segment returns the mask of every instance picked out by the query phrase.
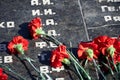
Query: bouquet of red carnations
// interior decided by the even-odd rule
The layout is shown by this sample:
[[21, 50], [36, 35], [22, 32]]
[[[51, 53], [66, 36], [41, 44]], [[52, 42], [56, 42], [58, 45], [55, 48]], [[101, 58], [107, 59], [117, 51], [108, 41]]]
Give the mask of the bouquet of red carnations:
[[[53, 43], [58, 46], [56, 49], [52, 50], [50, 58], [50, 63], [52, 67], [56, 68], [60, 67], [64, 65], [65, 66], [70, 66], [72, 65], [74, 69], [76, 74], [79, 78], [81, 80], [92, 80], [95, 78], [92, 76], [90, 76], [90, 74], [86, 69], [85, 67], [89, 62], [93, 64], [95, 66], [93, 66], [96, 72], [97, 79], [100, 80], [107, 80], [106, 74], [109, 74], [113, 77], [110, 77], [114, 80], [119, 80], [120, 78], [115, 76], [117, 75], [115, 74], [119, 75], [120, 71], [120, 38], [113, 38], [105, 35], [103, 36], [99, 36], [93, 39], [92, 41], [88, 42], [80, 42], [79, 47], [78, 45], [77, 57], [68, 49], [67, 48], [63, 43], [54, 38], [54, 37], [47, 34], [45, 32], [43, 29], [41, 19], [37, 17], [30, 21], [30, 22], [28, 25], [28, 29], [30, 32], [30, 34], [33, 39], [37, 39], [42, 37], [43, 38], [48, 42], [48, 41]], [[27, 39], [25, 39], [21, 36], [15, 36], [12, 41], [8, 43], [8, 49], [10, 52], [11, 53], [17, 55], [21, 54], [22, 56], [21, 60], [22, 59], [26, 60], [34, 69], [38, 74], [38, 79], [43, 80], [47, 80], [45, 76], [49, 76], [50, 75], [42, 73], [35, 67], [36, 66], [32, 63], [35, 62], [34, 60], [30, 58], [25, 55], [25, 51], [28, 49], [28, 45], [29, 43]], [[9, 68], [2, 65], [0, 66], [4, 68], [7, 70], [11, 70], [11, 72], [15, 73], [19, 78], [20, 76], [20, 80], [26, 80], [26, 79], [17, 74]], [[83, 61], [84, 61], [82, 64], [80, 63]], [[6, 79], [3, 80], [7, 80], [7, 77]], [[51, 80], [53, 80], [52, 77]]]

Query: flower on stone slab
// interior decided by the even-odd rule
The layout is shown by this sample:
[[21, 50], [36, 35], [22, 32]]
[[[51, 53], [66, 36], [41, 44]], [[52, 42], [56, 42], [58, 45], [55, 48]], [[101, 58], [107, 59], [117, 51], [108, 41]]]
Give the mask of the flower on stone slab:
[[42, 29], [42, 22], [40, 18], [38, 17], [36, 18], [33, 19], [33, 21], [32, 19], [28, 25], [29, 30], [31, 35], [33, 39], [37, 39], [42, 36], [41, 35], [41, 34], [45, 34], [45, 33]]
[[26, 51], [28, 48], [28, 44], [29, 44], [28, 40], [25, 39], [21, 36], [16, 36], [8, 43], [8, 47], [7, 45], [9, 51], [11, 52], [9, 53], [15, 54], [19, 54], [17, 53], [23, 54], [25, 50]]
[[4, 73], [3, 74], [3, 70], [4, 69], [0, 68], [0, 80], [8, 80], [8, 75]]
[[119, 40], [115, 42], [114, 45], [116, 51], [115, 52], [113, 58], [114, 64], [120, 63], [120, 41]]
[[[102, 53], [103, 57], [99, 57], [100, 61], [101, 59], [100, 63], [101, 61], [109, 65], [112, 69], [113, 70], [114, 70], [116, 65], [118, 64], [116, 63], [120, 63], [120, 42], [117, 38], [113, 38], [108, 36], [97, 36], [99, 37], [95, 38], [93, 42], [96, 44], [98, 44], [99, 48], [99, 51]], [[112, 62], [113, 63], [108, 63], [108, 62]], [[104, 58], [106, 59], [103, 59]]]
[[93, 43], [94, 42], [82, 42], [79, 44], [78, 51], [78, 55], [79, 59], [87, 59], [91, 61], [93, 58], [96, 59], [98, 58], [99, 54], [98, 49], [98, 45]]
[[118, 46], [117, 42], [118, 44], [118, 42], [116, 38], [112, 38], [107, 36], [100, 36], [94, 39], [94, 41], [95, 44], [98, 44], [99, 48], [99, 49], [103, 55], [109, 56], [113, 57], [115, 52], [116, 52], [116, 50]]
[[50, 57], [51, 65], [52, 67], [56, 68], [57, 67], [61, 67], [62, 65], [62, 63], [69, 65], [70, 64], [69, 57], [68, 52], [67, 54], [66, 46], [62, 45], [59, 45], [56, 49], [52, 51], [51, 58]]

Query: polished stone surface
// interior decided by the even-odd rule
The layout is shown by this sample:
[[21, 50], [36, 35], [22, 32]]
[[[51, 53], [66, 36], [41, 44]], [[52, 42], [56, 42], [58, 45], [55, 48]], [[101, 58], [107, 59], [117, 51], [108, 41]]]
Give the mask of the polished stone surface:
[[[28, 22], [32, 19], [36, 17], [41, 17], [43, 24], [45, 24], [43, 27], [46, 32], [49, 30], [55, 30], [57, 35], [55, 38], [64, 43], [69, 49], [70, 47], [70, 43], [72, 43], [72, 48], [73, 48], [75, 51], [77, 47], [79, 42], [82, 41], [89, 41], [96, 37], [100, 35], [108, 35], [112, 37], [117, 37], [120, 33], [119, 21], [116, 21], [112, 20], [107, 22], [104, 20], [104, 16], [110, 15], [115, 16], [119, 16], [120, 11], [108, 12], [109, 11], [102, 12], [101, 10], [101, 6], [104, 5], [113, 5], [119, 7], [119, 3], [108, 3], [104, 1], [100, 3], [99, 0], [51, 0], [50, 2], [54, 3], [49, 5], [44, 5], [42, 2], [46, 0], [38, 0], [41, 5], [33, 5], [32, 7], [31, 2], [33, 0], [1, 0], [0, 3], [0, 24], [1, 22], [0, 29], [0, 44], [4, 44], [7, 45], [8, 42], [15, 36], [20, 35], [29, 40], [30, 44], [29, 46], [29, 50], [25, 53], [29, 56], [37, 61], [35, 64], [37, 68], [44, 65], [45, 66], [49, 67], [50, 72], [52, 68], [49, 65], [49, 59], [51, 52], [53, 48], [49, 48], [45, 47], [41, 49], [41, 48], [35, 46], [36, 41], [37, 42], [41, 42], [42, 40], [40, 39], [36, 40], [32, 40], [30, 37], [29, 32], [27, 28]], [[29, 64], [26, 62], [27, 67], [22, 63], [13, 55], [13, 63], [5, 65], [10, 65], [10, 67], [23, 76], [27, 78], [27, 80], [36, 80], [36, 77], [31, 77], [32, 74], [36, 76], [36, 74]], [[59, 71], [61, 72], [52, 71], [52, 73], [47, 73], [50, 74], [54, 79], [58, 80], [55, 78], [65, 78], [63, 79], [65, 80], [76, 80], [78, 79], [76, 75], [71, 70], [67, 69], [63, 70]], [[51, 10], [57, 14], [46, 15], [43, 13], [45, 8], [46, 9], [53, 9]], [[7, 50], [1, 48], [0, 51], [0, 56], [5, 56], [9, 55]], [[46, 22], [47, 19], [54, 19], [56, 24], [58, 25], [47, 25]], [[32, 13], [32, 10], [36, 10], [37, 9], [41, 11], [43, 15], [35, 15], [35, 17]], [[18, 78], [12, 74], [8, 72], [10, 75], [9, 80], [18, 80]], [[9, 24], [10, 21], [14, 22], [15, 26], [10, 28], [8, 24]], [[41, 55], [46, 55], [44, 60], [41, 59]], [[76, 54], [76, 51], [75, 52], [74, 50], [75, 54]], [[4, 46], [0, 45], [2, 47]], [[60, 79], [60, 80], [64, 80], [62, 79]]]

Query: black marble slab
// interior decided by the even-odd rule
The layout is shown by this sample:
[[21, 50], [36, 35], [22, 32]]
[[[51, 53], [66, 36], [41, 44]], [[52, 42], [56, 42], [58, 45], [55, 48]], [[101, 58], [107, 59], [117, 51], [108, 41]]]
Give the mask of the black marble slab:
[[[37, 68], [46, 68], [48, 72], [48, 74], [52, 76], [54, 80], [79, 80], [75, 73], [68, 69], [64, 69], [59, 72], [52, 70], [52, 67], [49, 66], [49, 59], [51, 52], [51, 51], [54, 47], [48, 46], [41, 48], [40, 47], [40, 46], [36, 47], [37, 42], [45, 42], [40, 39], [36, 40], [31, 39], [27, 28], [28, 22], [30, 22], [33, 18], [37, 17], [41, 17], [43, 23], [43, 27], [46, 32], [46, 33], [50, 31], [51, 30], [55, 31], [56, 35], [54, 35], [58, 40], [62, 42], [69, 48], [70, 48], [70, 42], [72, 45], [72, 47], [75, 51], [80, 41], [89, 41], [98, 36], [99, 35], [108, 35], [112, 37], [117, 37], [120, 33], [120, 26], [119, 28], [120, 22], [119, 16], [120, 11], [120, 3], [118, 2], [107, 2], [107, 0], [103, 0], [101, 3], [100, 0], [1, 0], [0, 3], [0, 55], [3, 59], [5, 55], [6, 56], [9, 56], [8, 52], [6, 48], [8, 42], [15, 36], [20, 35], [29, 40], [30, 44], [29, 45], [29, 50], [26, 52], [28, 56], [36, 60], [37, 62], [33, 64], [35, 64]], [[36, 77], [31, 77], [31, 75], [36, 75], [36, 74], [29, 64], [26, 61], [26, 64], [22, 63], [17, 57], [12, 55], [13, 57], [13, 62], [11, 63], [4, 63], [4, 60], [1, 61], [6, 65], [10, 65], [10, 67], [18, 73], [27, 78], [27, 80], [37, 80]], [[115, 6], [115, 11], [108, 11], [108, 7], [105, 8], [105, 12], [101, 10], [101, 6]], [[11, 73], [6, 71], [6, 73], [9, 73], [9, 80], [19, 80], [18, 78]], [[49, 9], [52, 10], [52, 14], [45, 14], [45, 12], [44, 11]], [[47, 24], [46, 21], [51, 19], [55, 22], [52, 24]], [[105, 21], [104, 16], [109, 16], [110, 20], [109, 21]], [[35, 14], [31, 12], [37, 10], [41, 13], [39, 13]], [[32, 1], [36, 1], [36, 5], [31, 3]], [[116, 17], [114, 16], [118, 16], [119, 17]], [[118, 19], [117, 20], [117, 21], [114, 20]], [[49, 1], [47, 2], [44, 1]], [[75, 53], [76, 55], [76, 50]]]

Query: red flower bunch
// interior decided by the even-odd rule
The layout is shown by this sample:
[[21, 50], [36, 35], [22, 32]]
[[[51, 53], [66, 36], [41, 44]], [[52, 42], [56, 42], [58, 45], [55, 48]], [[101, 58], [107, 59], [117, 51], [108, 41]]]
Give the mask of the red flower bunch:
[[101, 56], [101, 54], [108, 57], [112, 57], [113, 58], [115, 63], [120, 62], [120, 53], [119, 55], [120, 51], [120, 41], [116, 38], [112, 38], [108, 36], [99, 36], [95, 38], [94, 38], [92, 42], [82, 42], [79, 44], [78, 51], [78, 57], [81, 59], [86, 59], [86, 58], [90, 60], [91, 60], [92, 57], [96, 59], [99, 58], [101, 58], [100, 54]]
[[79, 44], [78, 51], [78, 55], [79, 59], [85, 59], [92, 60], [93, 58], [97, 59], [99, 55], [98, 49], [98, 45], [93, 43], [94, 42], [82, 42]]
[[8, 80], [8, 75], [4, 73], [3, 74], [3, 70], [4, 69], [0, 68], [0, 80]]
[[113, 38], [106, 36], [100, 36], [94, 39], [94, 41], [95, 44], [98, 44], [99, 48], [99, 52], [100, 50], [102, 54], [108, 57], [110, 57], [114, 59], [114, 63], [117, 64], [115, 63], [120, 62], [120, 53], [119, 55], [120, 51], [120, 42], [117, 38]]
[[37, 17], [38, 18], [34, 18], [33, 21], [32, 19], [28, 25], [29, 30], [32, 37], [32, 38], [37, 39], [42, 35], [40, 34], [44, 34], [44, 31], [42, 29], [42, 24], [41, 19]]
[[103, 55], [109, 55], [113, 56], [114, 52], [116, 51], [115, 48], [116, 46], [117, 48], [116, 44], [115, 44], [117, 40], [115, 38], [111, 38], [107, 36], [100, 36], [94, 39], [94, 43], [98, 44], [99, 48], [99, 49]]
[[13, 54], [18, 54], [19, 53], [23, 54], [26, 49], [27, 51], [29, 42], [21, 36], [16, 36], [8, 43], [8, 47], [7, 45], [9, 51]]
[[68, 57], [69, 59], [69, 55], [68, 55], [66, 50], [66, 46], [62, 45], [59, 45], [56, 49], [52, 51], [52, 54], [50, 59], [51, 63], [51, 66], [56, 68], [57, 67], [61, 67], [62, 66], [62, 62], [66, 64], [69, 64]]
[[[104, 78], [105, 78], [105, 77], [102, 72], [110, 71], [112, 75], [114, 69], [117, 73], [118, 69], [117, 71], [117, 64], [120, 63], [120, 42], [119, 38], [112, 38], [108, 36], [99, 36], [95, 38], [94, 37], [93, 41], [89, 42], [82, 42], [79, 44], [78, 51], [78, 56], [80, 59], [84, 59], [93, 60], [93, 62], [96, 67]], [[96, 59], [98, 60], [97, 62], [99, 63], [96, 63], [96, 61], [92, 59]], [[98, 65], [97, 64], [101, 65], [100, 66], [101, 70], [100, 70]]]

